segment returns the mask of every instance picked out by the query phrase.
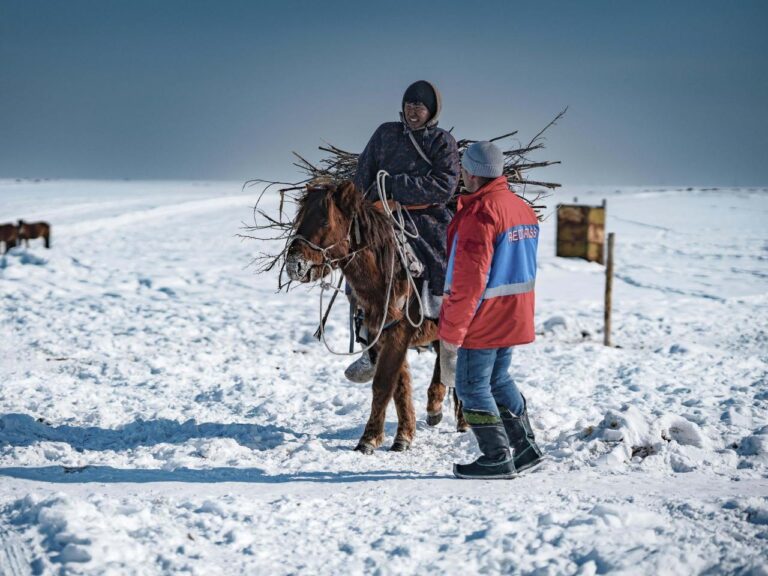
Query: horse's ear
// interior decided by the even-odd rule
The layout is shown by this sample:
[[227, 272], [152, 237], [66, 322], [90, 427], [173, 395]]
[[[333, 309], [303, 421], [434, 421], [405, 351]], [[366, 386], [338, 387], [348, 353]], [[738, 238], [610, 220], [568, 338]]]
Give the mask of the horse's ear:
[[347, 216], [351, 216], [355, 213], [358, 203], [360, 202], [361, 196], [352, 182], [347, 180], [342, 182], [337, 186], [335, 194], [337, 207]]

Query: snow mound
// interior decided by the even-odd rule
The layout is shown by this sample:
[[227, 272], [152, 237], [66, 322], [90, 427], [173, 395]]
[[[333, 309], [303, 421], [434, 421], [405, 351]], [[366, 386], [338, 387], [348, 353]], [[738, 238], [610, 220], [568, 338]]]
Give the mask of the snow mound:
[[661, 435], [665, 440], [674, 441], [683, 446], [693, 446], [704, 449], [708, 447], [709, 443], [699, 427], [696, 423], [679, 416], [665, 416], [661, 421], [662, 428]]
[[544, 332], [554, 332], [558, 327], [563, 329], [567, 328], [567, 323], [566, 319], [562, 316], [553, 316], [549, 318], [543, 322], [542, 327]]
[[740, 455], [747, 456], [755, 456], [764, 461], [768, 461], [768, 426], [765, 426], [753, 434], [746, 437], [741, 441], [737, 451]]
[[573, 436], [570, 440], [576, 447], [584, 440], [589, 448], [589, 453], [596, 456], [591, 462], [595, 466], [616, 471], [626, 470], [629, 465], [663, 468], [676, 472], [688, 472], [709, 464], [718, 457], [711, 442], [698, 425], [682, 416], [670, 414], [658, 416], [645, 413], [633, 405], [624, 405], [620, 409], [607, 411], [601, 421], [595, 426], [588, 426], [582, 435]]

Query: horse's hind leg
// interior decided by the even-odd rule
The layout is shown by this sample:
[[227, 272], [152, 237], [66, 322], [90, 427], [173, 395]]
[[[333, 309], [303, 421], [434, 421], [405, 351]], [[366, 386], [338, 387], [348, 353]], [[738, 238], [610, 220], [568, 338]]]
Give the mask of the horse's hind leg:
[[363, 434], [355, 449], [366, 454], [370, 454], [384, 442], [384, 425], [387, 406], [392, 397], [399, 378], [399, 373], [404, 362], [407, 351], [407, 339], [397, 332], [403, 332], [396, 327], [390, 330], [382, 336], [382, 343], [377, 361], [372, 387], [373, 394], [371, 412]]
[[407, 360], [404, 361], [399, 373], [398, 380], [394, 393], [394, 400], [398, 417], [398, 428], [394, 442], [390, 450], [398, 452], [409, 450], [415, 436], [416, 424], [415, 410], [413, 405], [411, 377]]
[[437, 353], [431, 382], [427, 392], [428, 396], [427, 401], [427, 424], [430, 426], [436, 426], [442, 419], [442, 407], [446, 392], [447, 387], [441, 382], [440, 367], [440, 354], [439, 345], [435, 347]]
[[464, 416], [462, 403], [459, 399], [454, 387], [453, 391], [454, 407], [455, 417], [457, 425], [457, 432], [465, 432], [469, 429], [469, 425], [466, 420]]

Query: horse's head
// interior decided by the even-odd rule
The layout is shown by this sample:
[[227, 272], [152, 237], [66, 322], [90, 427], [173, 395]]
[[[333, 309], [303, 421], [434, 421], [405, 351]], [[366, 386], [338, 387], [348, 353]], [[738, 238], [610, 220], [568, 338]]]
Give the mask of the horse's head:
[[352, 219], [362, 200], [362, 196], [348, 180], [337, 185], [331, 184], [319, 186], [308, 185], [305, 193], [299, 200], [299, 208], [293, 226], [294, 233], [286, 255], [285, 268], [290, 280], [304, 283], [318, 280], [338, 266], [338, 260], [350, 254], [350, 232]]

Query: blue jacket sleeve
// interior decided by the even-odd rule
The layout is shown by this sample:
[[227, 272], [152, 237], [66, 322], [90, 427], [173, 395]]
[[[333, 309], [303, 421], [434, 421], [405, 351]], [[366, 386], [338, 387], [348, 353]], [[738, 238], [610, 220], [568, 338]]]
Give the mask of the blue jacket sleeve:
[[424, 176], [414, 176], [407, 174], [396, 174], [387, 180], [387, 185], [391, 198], [405, 205], [424, 204], [446, 204], [455, 191], [460, 175], [460, 168], [458, 151], [456, 142], [450, 134], [443, 132], [434, 142], [432, 148], [425, 153], [432, 163], [431, 170]]

